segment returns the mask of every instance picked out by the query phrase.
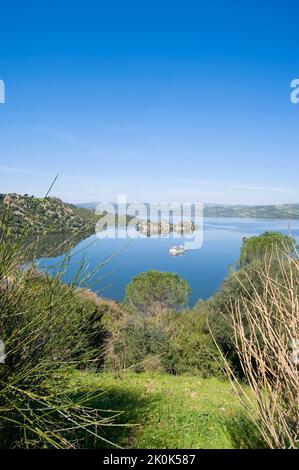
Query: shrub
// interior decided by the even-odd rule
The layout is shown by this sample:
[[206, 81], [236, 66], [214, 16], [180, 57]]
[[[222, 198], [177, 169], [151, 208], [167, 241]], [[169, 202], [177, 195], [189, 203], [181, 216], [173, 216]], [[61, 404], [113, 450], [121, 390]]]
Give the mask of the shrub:
[[164, 360], [164, 365], [167, 359], [167, 369], [172, 371], [177, 374], [181, 374], [186, 373], [199, 375], [203, 377], [217, 376], [222, 378], [223, 374], [221, 368], [223, 364], [221, 356], [216, 348], [208, 327], [207, 321], [208, 315], [206, 302], [200, 301], [192, 308], [179, 313], [174, 312], [171, 316], [171, 346], [165, 359]]
[[109, 330], [105, 356], [105, 365], [107, 369], [117, 371], [130, 368], [137, 372], [150, 371], [162, 371], [174, 374], [195, 374], [205, 377], [213, 375], [222, 375], [218, 361], [221, 362], [221, 358], [214, 344], [207, 325], [207, 311], [204, 302], [200, 302], [192, 309], [180, 312], [165, 310], [160, 305], [152, 306], [149, 314], [145, 316], [141, 313], [134, 310], [122, 309], [121, 314], [116, 317], [114, 309], [107, 311], [104, 317], [104, 323]]
[[163, 317], [160, 310], [160, 315], [147, 317], [135, 311], [122, 308], [121, 315], [117, 315], [117, 320], [115, 317], [115, 309], [109, 309], [104, 317], [104, 324], [109, 330], [105, 353], [105, 366], [110, 370], [118, 371], [129, 368], [137, 372], [143, 372], [145, 369], [145, 360], [148, 362], [150, 358], [159, 357], [161, 362], [164, 355], [169, 347], [169, 338], [167, 335], [167, 328]]

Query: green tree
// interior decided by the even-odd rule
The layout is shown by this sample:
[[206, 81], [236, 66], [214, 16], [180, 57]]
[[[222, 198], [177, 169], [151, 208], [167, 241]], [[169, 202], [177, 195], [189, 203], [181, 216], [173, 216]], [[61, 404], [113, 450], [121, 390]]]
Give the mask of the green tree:
[[244, 237], [239, 259], [237, 263], [238, 268], [244, 267], [254, 261], [254, 260], [261, 259], [267, 254], [273, 254], [273, 249], [278, 249], [291, 253], [295, 246], [295, 240], [290, 236], [286, 235], [276, 232], [269, 232], [269, 231], [259, 235], [248, 238]]
[[177, 274], [168, 272], [162, 272], [154, 270], [149, 270], [133, 278], [126, 289], [125, 303], [131, 307], [144, 314], [152, 313], [153, 309], [156, 305], [168, 309], [180, 310], [187, 304], [191, 289], [187, 282], [179, 277]]

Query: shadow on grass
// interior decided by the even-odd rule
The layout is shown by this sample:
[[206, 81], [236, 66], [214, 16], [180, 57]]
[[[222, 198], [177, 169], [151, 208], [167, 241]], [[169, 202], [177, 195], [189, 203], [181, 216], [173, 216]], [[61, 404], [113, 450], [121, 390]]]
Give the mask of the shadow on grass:
[[84, 438], [84, 448], [115, 448], [115, 446], [126, 448], [133, 447], [136, 436], [145, 422], [147, 417], [151, 410], [151, 403], [155, 402], [155, 397], [144, 397], [141, 389], [139, 393], [126, 388], [116, 387], [111, 387], [106, 392], [99, 396], [91, 397], [88, 401], [88, 405], [94, 409], [98, 409], [100, 416], [107, 419], [112, 418], [113, 423], [103, 426], [98, 430], [98, 434], [105, 439], [101, 440], [90, 437]]
[[223, 419], [223, 426], [225, 431], [228, 435], [234, 448], [239, 449], [263, 449], [268, 447], [263, 438], [259, 430], [258, 426], [253, 423], [245, 414], [244, 412], [240, 412], [232, 417]]

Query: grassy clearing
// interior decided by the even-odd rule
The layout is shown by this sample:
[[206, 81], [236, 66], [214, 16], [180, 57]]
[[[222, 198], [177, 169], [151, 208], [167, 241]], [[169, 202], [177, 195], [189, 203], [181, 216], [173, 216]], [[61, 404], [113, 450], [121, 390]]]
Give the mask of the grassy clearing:
[[[240, 404], [229, 383], [215, 379], [203, 379], [192, 377], [150, 373], [136, 374], [132, 373], [115, 375], [107, 373], [96, 374], [87, 372], [76, 374], [72, 380], [72, 388], [84, 384], [89, 393], [98, 393], [100, 389], [107, 389], [106, 393], [95, 399], [92, 404], [102, 410], [122, 410], [116, 421], [116, 425], [105, 427], [103, 431], [105, 438], [122, 447], [129, 448], [248, 448], [264, 447], [257, 435], [256, 431], [243, 415]], [[126, 422], [127, 426], [118, 426]]]

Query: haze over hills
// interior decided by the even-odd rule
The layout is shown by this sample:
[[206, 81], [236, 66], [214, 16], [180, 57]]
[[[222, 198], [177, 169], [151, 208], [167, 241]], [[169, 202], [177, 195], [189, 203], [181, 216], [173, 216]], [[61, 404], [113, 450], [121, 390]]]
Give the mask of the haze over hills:
[[[93, 213], [98, 203], [94, 202], [78, 204], [77, 205], [64, 202], [60, 199], [55, 197], [37, 198], [33, 196], [10, 193], [6, 194], [0, 194], [0, 218], [5, 212], [9, 212], [9, 227], [10, 233], [15, 234], [21, 233], [26, 226], [33, 235], [46, 233], [55, 234], [80, 234], [83, 236], [94, 233], [96, 221], [102, 216]], [[269, 205], [252, 206], [246, 205], [230, 205], [210, 204], [204, 206], [204, 217], [254, 218], [283, 219], [299, 219], [299, 204]], [[124, 215], [118, 218], [118, 223], [124, 223], [128, 220]], [[117, 214], [117, 204], [112, 202], [116, 212]], [[148, 207], [149, 203], [143, 203]]]
[[283, 219], [299, 219], [299, 204], [284, 204], [282, 205], [260, 205], [256, 206], [238, 205], [210, 205], [204, 207], [204, 216], [209, 217], [220, 217], [243, 218], [260, 218]]
[[[260, 218], [283, 219], [299, 219], [299, 203], [297, 204], [265, 205], [240, 205], [218, 204], [204, 204], [204, 217], [218, 217], [241, 218]], [[94, 210], [99, 203], [100, 202], [88, 202], [86, 203], [82, 203], [76, 204], [76, 207]], [[117, 203], [112, 203], [116, 211], [117, 209]], [[143, 203], [148, 207], [149, 203]]]
[[[37, 198], [33, 196], [10, 193], [6, 194], [0, 194], [0, 218], [7, 210], [9, 213], [9, 228], [11, 233], [16, 234], [21, 233], [26, 226], [32, 234], [40, 234], [46, 232], [52, 234], [80, 234], [83, 236], [94, 233], [96, 222], [101, 216], [95, 214], [94, 211], [98, 203], [94, 202], [78, 204], [77, 205], [64, 202], [60, 199], [55, 197]], [[204, 217], [254, 218], [283, 219], [299, 219], [299, 204], [269, 205], [250, 206], [248, 205], [230, 205], [210, 204], [204, 206]], [[118, 223], [124, 222], [128, 219], [122, 216]], [[117, 213], [117, 204], [114, 203], [115, 212]], [[148, 207], [149, 203], [143, 203]]]

